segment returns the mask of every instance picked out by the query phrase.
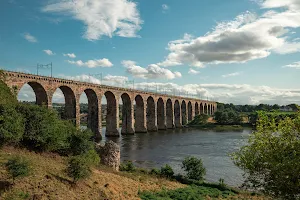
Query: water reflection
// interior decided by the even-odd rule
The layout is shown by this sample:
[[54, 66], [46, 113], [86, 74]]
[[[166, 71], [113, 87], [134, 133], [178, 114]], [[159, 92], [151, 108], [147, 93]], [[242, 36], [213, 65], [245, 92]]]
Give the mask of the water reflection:
[[[137, 134], [126, 136], [122, 136], [118, 138], [105, 138], [103, 133], [103, 143], [106, 140], [112, 140], [120, 145], [121, 151], [121, 160], [132, 160], [137, 166], [145, 168], [159, 168], [163, 165], [168, 164], [172, 166], [176, 173], [182, 172], [181, 169], [181, 163], [186, 156], [194, 156], [202, 159], [207, 170], [206, 180], [214, 182], [218, 182], [219, 178], [223, 178], [228, 185], [238, 186], [243, 182], [242, 171], [235, 166], [228, 155], [236, 150], [245, 143], [245, 140], [251, 132], [250, 130], [245, 130], [241, 132], [222, 132], [206, 131], [194, 129], [176, 129], [174, 130], [161, 131], [154, 133]], [[105, 133], [105, 127], [102, 132]]]

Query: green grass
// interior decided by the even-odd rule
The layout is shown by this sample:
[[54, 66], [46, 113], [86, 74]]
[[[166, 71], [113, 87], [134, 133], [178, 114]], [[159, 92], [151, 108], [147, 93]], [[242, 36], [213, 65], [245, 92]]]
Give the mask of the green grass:
[[156, 192], [152, 192], [144, 191], [139, 193], [140, 198], [143, 200], [185, 200], [189, 199], [198, 200], [207, 199], [207, 197], [216, 198], [227, 198], [227, 197], [236, 195], [235, 193], [230, 190], [226, 190], [222, 191], [216, 188], [207, 187], [201, 186], [197, 186], [194, 185], [174, 190], [167, 190], [163, 189], [162, 191]]

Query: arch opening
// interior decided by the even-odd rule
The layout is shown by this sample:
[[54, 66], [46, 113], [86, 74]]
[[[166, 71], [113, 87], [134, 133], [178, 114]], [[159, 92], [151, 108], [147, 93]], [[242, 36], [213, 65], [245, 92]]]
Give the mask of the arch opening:
[[[119, 134], [118, 128], [119, 126], [119, 108], [117, 105], [117, 101], [114, 94], [112, 92], [108, 91], [106, 91], [103, 96], [102, 101], [104, 101], [104, 107], [103, 105], [104, 111], [102, 125], [105, 123], [106, 124], [106, 128], [105, 135], [108, 136], [117, 136], [118, 138]], [[105, 103], [106, 100], [106, 105]]]
[[149, 96], [151, 97], [148, 97], [147, 102], [146, 119], [147, 117], [147, 131], [152, 132], [153, 132], [157, 131], [156, 118], [156, 112], [155, 103], [153, 97]]
[[203, 104], [201, 102], [200, 105], [200, 114], [204, 114]]
[[122, 105], [120, 107], [121, 110], [120, 115], [121, 123], [122, 121], [121, 128], [121, 134], [127, 135], [134, 134], [133, 125], [132, 108], [132, 104], [131, 99], [127, 93], [123, 93], [120, 98], [120, 104], [122, 101]]
[[204, 114], [207, 114], [208, 116], [208, 110], [206, 102], [204, 105]]
[[183, 99], [181, 106], [182, 120], [182, 125], [186, 125], [187, 123], [187, 114], [186, 110], [187, 112], [186, 107], [186, 103]]
[[192, 121], [192, 104], [189, 100], [188, 105], [188, 120], [189, 122]]
[[195, 116], [199, 115], [199, 105], [197, 101], [195, 104]]
[[164, 102], [162, 98], [159, 98], [157, 102], [157, 125], [159, 130], [165, 130], [166, 128], [165, 112], [165, 107]]
[[40, 83], [34, 82], [27, 82], [29, 83], [25, 83], [20, 89], [17, 96], [18, 101], [25, 103], [32, 104], [34, 104], [42, 106], [47, 106], [47, 108], [49, 104], [48, 100], [48, 96], [47, 93], [44, 88]]
[[139, 95], [138, 94], [135, 98], [135, 104], [134, 119], [134, 124], [135, 132], [138, 133], [143, 133], [147, 132], [146, 126], [145, 121], [146, 123], [145, 116], [144, 101], [142, 97]]
[[178, 100], [176, 100], [174, 106], [174, 110], [175, 126], [176, 128], [180, 128], [182, 127], [181, 120], [182, 120], [181, 118], [180, 105]]
[[166, 105], [166, 124], [168, 129], [173, 129], [174, 127], [173, 112], [173, 107], [171, 99], [168, 99]]

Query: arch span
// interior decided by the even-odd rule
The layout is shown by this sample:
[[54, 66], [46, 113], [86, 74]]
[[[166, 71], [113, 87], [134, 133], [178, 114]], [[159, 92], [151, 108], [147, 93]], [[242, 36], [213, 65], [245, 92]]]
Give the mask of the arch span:
[[174, 109], [175, 126], [176, 128], [180, 128], [182, 127], [181, 120], [182, 120], [181, 117], [180, 105], [178, 100], [175, 100]]
[[166, 128], [165, 112], [165, 107], [164, 102], [162, 98], [159, 98], [157, 102], [157, 126], [159, 130], [165, 130]]
[[70, 87], [66, 86], [62, 85], [64, 86], [60, 86], [59, 88], [62, 92], [64, 96], [65, 102], [64, 113], [63, 111], [62, 117], [63, 119], [70, 120], [74, 123], [72, 124], [76, 124], [76, 99], [75, 95], [73, 91]]
[[153, 132], [157, 131], [156, 114], [156, 110], [155, 103], [153, 97], [149, 96], [151, 97], [148, 97], [147, 102], [147, 109], [146, 113], [147, 119], [147, 131], [152, 132]]
[[106, 123], [106, 136], [119, 136], [118, 127], [119, 119], [119, 115], [117, 106], [117, 102], [114, 94], [110, 91], [106, 91], [104, 94], [106, 98], [107, 102]]
[[131, 100], [128, 94], [127, 93], [123, 93], [121, 96], [122, 102], [123, 103], [122, 108], [122, 126], [121, 133], [124, 134], [134, 134], [133, 126], [132, 121], [132, 105]]
[[187, 110], [186, 103], [183, 99], [181, 106], [182, 120], [182, 125], [186, 125], [187, 123], [187, 112], [186, 108]]
[[145, 110], [144, 101], [140, 94], [135, 97], [136, 106], [135, 107], [135, 115], [134, 113], [135, 120], [134, 124], [135, 132], [138, 133], [143, 133], [147, 132], [146, 125], [145, 114]]
[[204, 104], [200, 103], [200, 114], [204, 114], [204, 110], [203, 105]]
[[173, 109], [172, 100], [170, 99], [168, 99], [166, 105], [166, 124], [168, 129], [173, 129], [174, 127]]
[[208, 116], [208, 110], [206, 102], [204, 105], [204, 114], [207, 114]]
[[188, 105], [188, 120], [189, 122], [193, 120], [192, 117], [193, 116], [192, 111], [192, 104], [189, 100]]
[[24, 84], [23, 85], [20, 89], [18, 93], [22, 90], [23, 87], [27, 84], [31, 87], [35, 94], [36, 104], [40, 106], [44, 106], [49, 107], [49, 103], [50, 103], [48, 100], [48, 96], [46, 91], [45, 89], [40, 83], [36, 82], [28, 82]]
[[199, 105], [197, 101], [195, 104], [195, 116], [199, 115]]

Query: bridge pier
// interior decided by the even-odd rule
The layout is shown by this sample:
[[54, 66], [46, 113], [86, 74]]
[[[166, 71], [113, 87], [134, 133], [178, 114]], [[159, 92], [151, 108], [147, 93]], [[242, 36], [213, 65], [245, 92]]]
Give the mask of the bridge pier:
[[147, 120], [147, 131], [150, 132], [156, 132], [158, 130], [157, 125], [157, 112], [156, 105], [153, 98], [151, 97], [150, 96], [147, 100], [147, 108], [146, 112]]
[[135, 116], [134, 129], [135, 127], [135, 133], [145, 133], [147, 132], [146, 125], [146, 109], [143, 98], [139, 95], [138, 94], [135, 98], [136, 105]]
[[157, 102], [157, 126], [158, 130], [165, 130], [167, 129], [166, 124], [166, 119], [165, 104], [162, 98], [159, 98]]
[[174, 122], [174, 118], [173, 105], [171, 99], [168, 99], [166, 105], [166, 123], [167, 129], [174, 129], [175, 127]]

